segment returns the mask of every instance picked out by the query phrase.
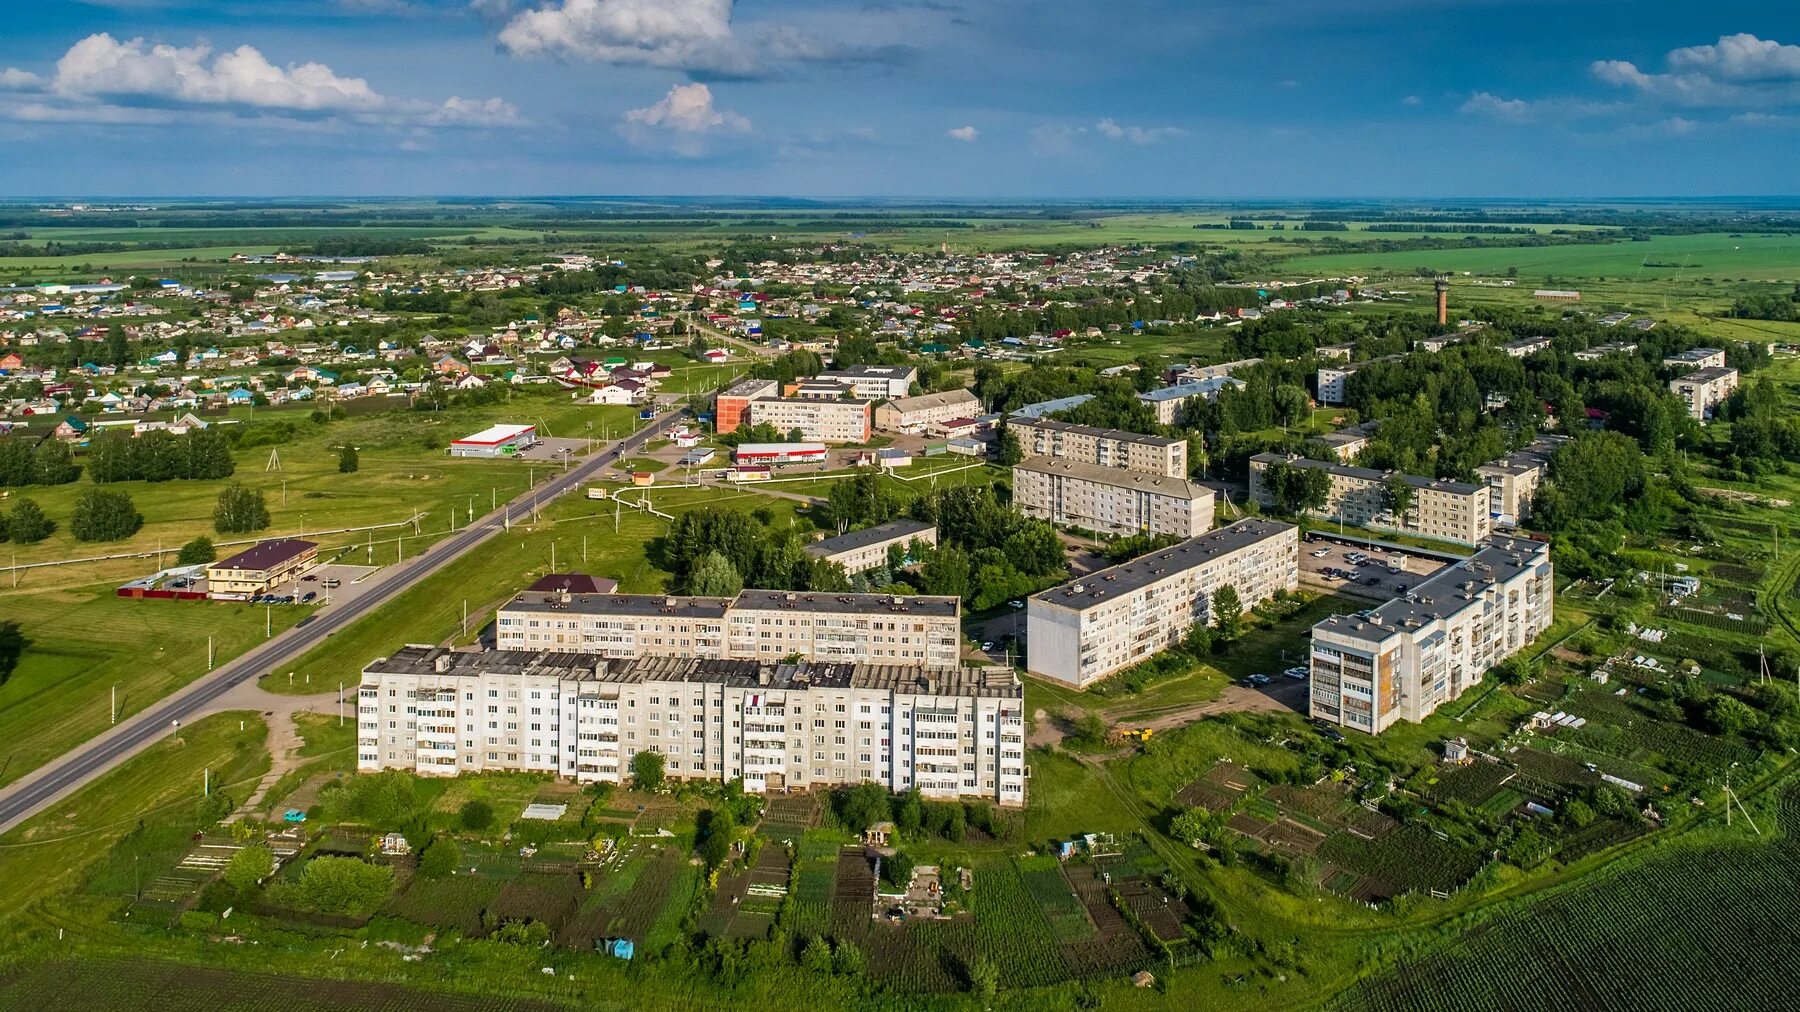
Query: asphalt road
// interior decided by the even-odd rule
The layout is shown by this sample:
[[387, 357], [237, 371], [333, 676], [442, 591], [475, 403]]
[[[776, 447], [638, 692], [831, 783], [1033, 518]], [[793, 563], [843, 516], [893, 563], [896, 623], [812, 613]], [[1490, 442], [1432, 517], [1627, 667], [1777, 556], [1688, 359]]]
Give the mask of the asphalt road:
[[576, 488], [621, 457], [637, 452], [653, 435], [687, 412], [684, 408], [666, 412], [632, 436], [525, 493], [414, 558], [384, 570], [365, 592], [336, 606], [327, 608], [255, 649], [193, 681], [169, 697], [128, 718], [89, 743], [66, 754], [0, 790], [0, 833], [37, 813], [173, 728], [172, 721], [189, 721], [229, 690], [302, 656], [333, 633], [353, 623], [446, 566], [504, 529], [504, 516], [528, 515], [532, 502], [543, 504]]

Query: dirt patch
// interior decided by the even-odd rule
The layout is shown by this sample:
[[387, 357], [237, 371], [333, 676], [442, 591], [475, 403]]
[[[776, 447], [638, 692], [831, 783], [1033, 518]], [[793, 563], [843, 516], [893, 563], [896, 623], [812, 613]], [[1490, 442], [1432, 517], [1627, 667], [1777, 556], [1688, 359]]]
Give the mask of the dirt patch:
[[1043, 708], [1037, 708], [1032, 715], [1032, 727], [1027, 739], [1028, 746], [1034, 748], [1055, 747], [1060, 745], [1066, 735], [1056, 719]]

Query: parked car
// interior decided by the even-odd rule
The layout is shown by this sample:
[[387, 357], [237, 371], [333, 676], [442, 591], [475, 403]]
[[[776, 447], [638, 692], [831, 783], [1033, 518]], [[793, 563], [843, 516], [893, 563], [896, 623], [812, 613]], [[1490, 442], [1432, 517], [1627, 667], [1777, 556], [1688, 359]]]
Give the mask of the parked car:
[[301, 603], [308, 603], [314, 600], [317, 596], [316, 592], [308, 591], [301, 597]]
[[1297, 680], [1303, 680], [1309, 677], [1310, 672], [1308, 667], [1304, 666], [1296, 666], [1288, 668], [1284, 671], [1284, 675], [1289, 678]]
[[1271, 680], [1268, 675], [1261, 673], [1256, 673], [1248, 676], [1248, 681], [1257, 686], [1261, 686], [1269, 684]]
[[1311, 556], [1315, 558], [1322, 558], [1329, 555], [1329, 549], [1321, 548], [1310, 553]]

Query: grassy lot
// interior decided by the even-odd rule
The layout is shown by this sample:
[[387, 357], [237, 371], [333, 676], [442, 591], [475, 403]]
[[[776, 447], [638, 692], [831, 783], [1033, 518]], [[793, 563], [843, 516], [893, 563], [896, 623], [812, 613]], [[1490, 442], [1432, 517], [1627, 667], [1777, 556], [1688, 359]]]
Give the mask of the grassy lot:
[[266, 727], [255, 713], [229, 712], [205, 718], [183, 728], [179, 737], [164, 737], [133, 758], [0, 838], [0, 879], [10, 884], [0, 892], [0, 923], [8, 922], [43, 899], [71, 892], [117, 842], [136, 832], [146, 840], [167, 835], [202, 824], [195, 810], [201, 796], [203, 770], [209, 770], [214, 788], [237, 800], [243, 799], [270, 763], [265, 749]]

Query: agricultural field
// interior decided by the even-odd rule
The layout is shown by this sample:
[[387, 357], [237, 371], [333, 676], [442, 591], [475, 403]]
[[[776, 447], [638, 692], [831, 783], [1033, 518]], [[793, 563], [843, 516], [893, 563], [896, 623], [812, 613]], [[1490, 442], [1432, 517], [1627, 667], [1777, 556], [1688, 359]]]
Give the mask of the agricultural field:
[[1647, 241], [1526, 247], [1503, 247], [1304, 255], [1282, 262], [1282, 270], [1313, 276], [1411, 276], [1419, 268], [1500, 276], [1515, 266], [1522, 279], [1561, 278], [1566, 279], [1619, 278], [1656, 282], [1707, 278], [1791, 282], [1800, 278], [1800, 238], [1790, 234], [1720, 233], [1649, 237]]
[[1596, 1010], [1772, 1008], [1788, 1004], [1793, 990], [1788, 970], [1800, 949], [1791, 925], [1800, 912], [1791, 884], [1800, 873], [1800, 796], [1790, 787], [1780, 801], [1781, 840], [1773, 843], [1733, 842], [1656, 854], [1597, 872], [1543, 901], [1520, 904], [1484, 919], [1445, 950], [1352, 989], [1333, 1007], [1346, 1010], [1438, 1010], [1517, 1007]]

